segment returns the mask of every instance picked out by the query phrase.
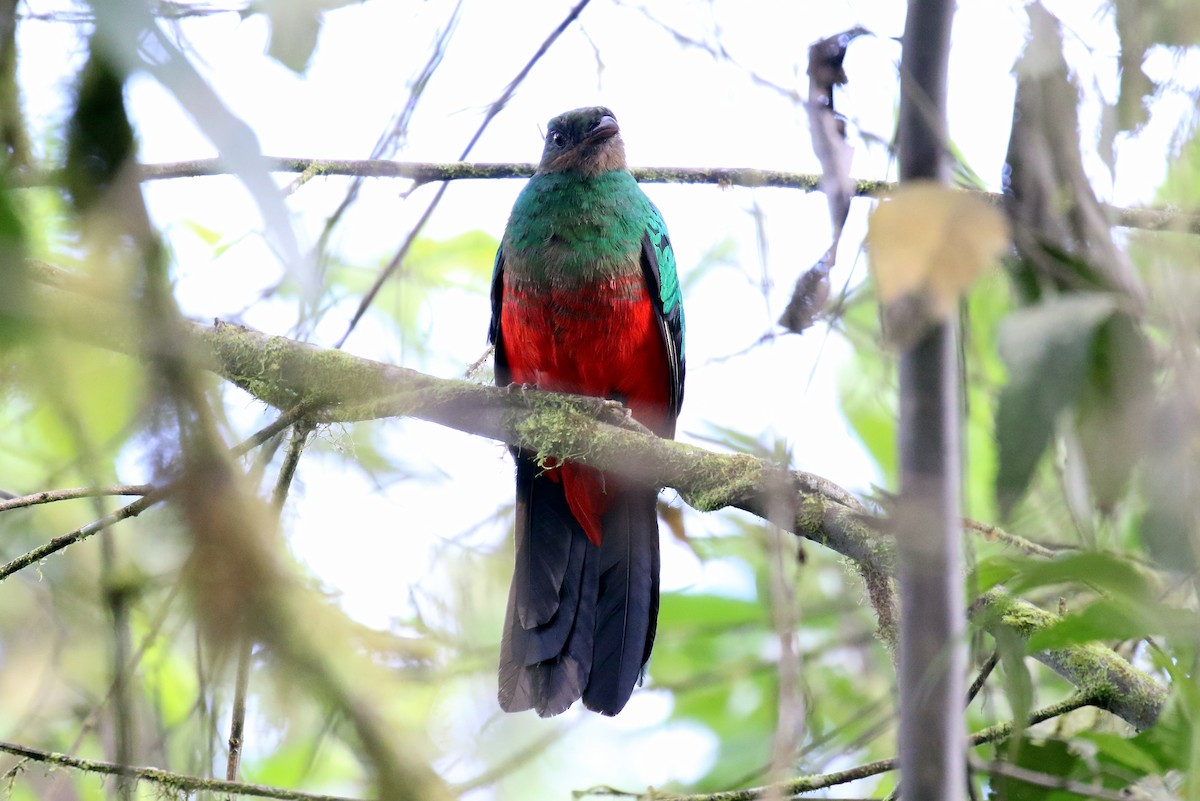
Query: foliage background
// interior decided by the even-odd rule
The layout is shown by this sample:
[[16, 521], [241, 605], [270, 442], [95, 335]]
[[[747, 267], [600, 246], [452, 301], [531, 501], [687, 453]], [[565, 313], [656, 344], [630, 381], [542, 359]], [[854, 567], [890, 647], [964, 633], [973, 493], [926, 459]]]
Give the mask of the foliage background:
[[[309, 444], [282, 512], [284, 570], [309, 591], [300, 612], [323, 655], [409, 752], [472, 797], [555, 797], [597, 785], [709, 792], [849, 767], [894, 755], [893, 669], [858, 577], [837, 554], [809, 545], [797, 565], [795, 542], [743, 513], [696, 514], [672, 496], [660, 637], [646, 686], [616, 721], [574, 712], [550, 722], [496, 712], [494, 665], [510, 560], [511, 470], [502, 446], [421, 422], [389, 420], [320, 428]], [[284, 155], [450, 161], [570, 5], [558, 2], [516, 15], [507, 3], [374, 3], [151, 6], [161, 38], [108, 36], [143, 163], [221, 154], [240, 175], [145, 183], [145, 205], [165, 247], [169, 294], [188, 318], [231, 320], [329, 347], [339, 340], [361, 297], [432, 199], [436, 187], [368, 179], [327, 237], [326, 222], [348, 195], [349, 179], [314, 177], [276, 197], [245, 164], [256, 146], [236, 136], [244, 120], [263, 152]], [[807, 335], [767, 338], [796, 277], [828, 244], [824, 198], [799, 191], [657, 185], [648, 190], [672, 227], [688, 306], [689, 385], [680, 438], [716, 449], [762, 455], [827, 477], [869, 498], [895, 486], [894, 363], [881, 339], [860, 248], [867, 201], [856, 201], [834, 280], [841, 306]], [[900, 4], [862, 3], [800, 14], [773, 3], [593, 4], [550, 49], [487, 129], [471, 159], [531, 161], [540, 149], [536, 124], [566, 108], [601, 101], [617, 110], [635, 165], [748, 166], [816, 171], [801, 101], [806, 43], [860, 22], [879, 34], [852, 47], [839, 108], [850, 117], [859, 178], [888, 178]], [[1149, 290], [1137, 324], [1155, 346], [1152, 383], [1177, 416], [1129, 487], [1102, 511], [1062, 432], [1005, 526], [1048, 547], [1078, 549], [1096, 560], [1028, 577], [1012, 546], [973, 537], [983, 588], [1000, 579], [1051, 611], [1115, 599], [1125, 620], [1106, 607], [1064, 638], [1110, 641], [1177, 690], [1168, 724], [1137, 737], [1108, 714], [1090, 709], [1044, 724], [1032, 740], [979, 753], [1118, 788], [1147, 775], [1172, 786], [1193, 767], [1195, 629], [1163, 611], [1194, 608], [1194, 528], [1190, 513], [1166, 518], [1168, 552], [1147, 541], [1148, 511], [1191, 499], [1194, 322], [1187, 266], [1197, 246], [1192, 235], [1118, 232]], [[136, 735], [129, 761], [195, 775], [223, 775], [236, 660], [197, 628], [216, 602], [181, 590], [195, 552], [195, 519], [177, 505], [151, 511], [0, 582], [0, 739], [103, 760], [119, 754], [121, 706]], [[180, 400], [153, 364], [59, 337], [22, 317], [26, 254], [139, 296], [145, 255], [101, 256], [94, 214], [53, 185], [5, 190], [1, 217], [9, 274], [0, 432], [0, 488], [19, 495], [56, 487], [163, 481], [183, 450], [165, 411]], [[1137, 28], [1117, 3], [1053, 9], [1069, 17], [1065, 52], [1080, 85], [1085, 167], [1100, 196], [1122, 205], [1151, 201], [1196, 208], [1195, 11], [1148, 3]], [[455, 378], [482, 354], [492, 254], [519, 181], [457, 182], [345, 347], [349, 352]], [[351, 706], [339, 705], [288, 658], [261, 647], [252, 662], [243, 780], [362, 797], [372, 776]], [[136, 4], [54, 5], [8, 3], [19, 106], [8, 105], [9, 145], [8, 185], [29, 168], [63, 165], [94, 22], [120, 28]], [[959, 151], [989, 189], [998, 190], [1013, 106], [1012, 67], [1027, 31], [1023, 5], [959, 9], [952, 53], [951, 132]], [[997, 271], [968, 300], [966, 511], [996, 523], [996, 402], [1008, 375], [995, 347], [1002, 320], [1027, 300]], [[967, 712], [971, 731], [1070, 696], [1073, 688], [1048, 670], [1011, 654]], [[0, 512], [0, 559], [9, 560], [114, 509], [107, 497]], [[236, 387], [208, 380], [203, 389], [221, 442], [235, 445], [276, 415]], [[5, 788], [13, 798], [101, 796], [113, 789], [91, 776], [26, 763]], [[248, 484], [268, 498], [288, 448], [278, 441], [238, 462]], [[128, 630], [129, 693], [111, 691], [120, 630]], [[1125, 113], [1112, 170], [1104, 164], [1103, 124]], [[895, 780], [884, 775], [834, 791], [883, 797]], [[204, 103], [187, 70], [212, 86], [225, 108]], [[1136, 35], [1152, 92], [1133, 83]], [[802, 728], [780, 730], [780, 707], [802, 710]], [[977, 635], [980, 663], [996, 645]], [[793, 650], [802, 667], [779, 678]], [[989, 792], [1007, 791], [981, 775], [974, 780]]]

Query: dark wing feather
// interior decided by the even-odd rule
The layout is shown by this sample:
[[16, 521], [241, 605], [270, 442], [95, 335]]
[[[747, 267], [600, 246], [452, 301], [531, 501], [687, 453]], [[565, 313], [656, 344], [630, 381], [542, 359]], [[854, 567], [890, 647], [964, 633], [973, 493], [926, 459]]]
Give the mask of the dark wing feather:
[[676, 420], [682, 405], [686, 365], [683, 348], [684, 320], [673, 253], [665, 227], [654, 208], [654, 221], [643, 236], [640, 261], [644, 276], [650, 289], [670, 371], [670, 413], [664, 430], [654, 432], [664, 437], [673, 438]]
[[488, 343], [494, 346], [494, 370], [495, 382], [497, 386], [506, 386], [511, 383], [511, 375], [508, 364], [501, 333], [501, 313], [503, 301], [504, 287], [503, 270], [504, 266], [503, 247], [497, 249], [495, 260], [490, 294], [491, 298], [491, 317], [488, 333]]

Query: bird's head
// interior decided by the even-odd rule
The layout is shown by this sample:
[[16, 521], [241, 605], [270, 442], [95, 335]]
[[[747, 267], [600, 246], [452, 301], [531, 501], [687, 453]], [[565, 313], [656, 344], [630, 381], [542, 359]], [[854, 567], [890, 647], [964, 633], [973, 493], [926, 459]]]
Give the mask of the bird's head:
[[587, 107], [566, 112], [557, 116], [549, 122], [542, 156], [538, 171], [542, 173], [579, 172], [588, 178], [614, 170], [626, 168], [625, 151], [618, 124], [612, 111], [604, 107]]

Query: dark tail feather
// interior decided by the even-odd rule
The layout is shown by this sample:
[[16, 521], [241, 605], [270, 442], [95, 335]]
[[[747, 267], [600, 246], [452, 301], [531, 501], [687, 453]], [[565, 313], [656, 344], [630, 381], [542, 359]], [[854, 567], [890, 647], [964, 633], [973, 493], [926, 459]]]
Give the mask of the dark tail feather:
[[653, 489], [616, 487], [609, 477], [609, 492], [615, 496], [603, 520], [603, 543], [599, 550], [600, 568], [593, 663], [595, 668], [582, 696], [588, 709], [614, 716], [624, 707], [640, 677], [642, 669], [649, 657], [656, 629], [659, 597], [659, 542], [656, 507], [657, 492]]
[[577, 626], [578, 619], [593, 620], [597, 580], [588, 577], [598, 574], [598, 557], [571, 513], [561, 483], [540, 474], [534, 461], [517, 455], [516, 566], [507, 609], [499, 669], [499, 703], [506, 712], [536, 709], [542, 716], [560, 713], [581, 696], [591, 668], [591, 649], [594, 624]]
[[559, 658], [546, 660], [528, 669], [533, 673], [534, 708], [540, 716], [547, 717], [560, 714], [583, 695], [592, 672], [596, 614], [596, 597], [598, 592], [600, 556], [598, 549], [584, 538], [585, 561], [582, 578], [582, 588], [573, 626]]
[[570, 511], [561, 483], [540, 474], [532, 460], [517, 456], [516, 564], [501, 644], [499, 700], [504, 711], [536, 710], [543, 717], [560, 714], [582, 697], [589, 709], [615, 716], [627, 702], [651, 651], [656, 628], [659, 594], [659, 543], [654, 489], [620, 487], [611, 475], [607, 480], [611, 501], [603, 520], [603, 545], [593, 546]]
[[564, 578], [571, 561], [572, 537], [563, 535], [575, 522], [559, 483], [538, 475], [539, 469], [533, 460], [517, 455], [517, 553], [514, 571], [514, 584], [526, 589], [517, 597], [517, 612], [522, 626], [527, 629], [543, 626], [553, 618], [562, 599]]

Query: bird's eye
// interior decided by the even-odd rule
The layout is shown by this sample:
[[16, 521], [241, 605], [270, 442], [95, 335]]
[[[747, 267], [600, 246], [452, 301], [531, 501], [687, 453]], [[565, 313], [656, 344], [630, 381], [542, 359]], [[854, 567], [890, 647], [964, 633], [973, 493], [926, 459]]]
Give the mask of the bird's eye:
[[559, 148], [563, 147], [565, 143], [565, 138], [560, 132], [555, 130], [550, 132], [548, 136], [550, 144], [554, 147]]

